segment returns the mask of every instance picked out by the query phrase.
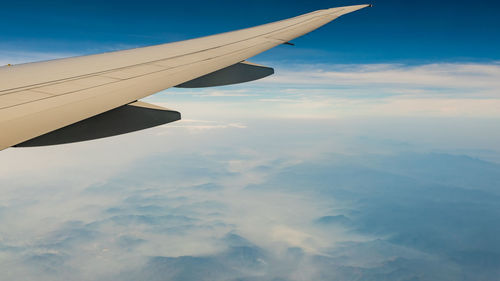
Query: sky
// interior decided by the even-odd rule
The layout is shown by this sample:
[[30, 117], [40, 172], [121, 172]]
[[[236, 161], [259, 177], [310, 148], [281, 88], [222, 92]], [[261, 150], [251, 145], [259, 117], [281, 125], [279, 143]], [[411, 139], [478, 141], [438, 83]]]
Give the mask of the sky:
[[[184, 120], [140, 132], [89, 142], [39, 148], [16, 148], [0, 151], [0, 280], [291, 280], [500, 280], [500, 51], [498, 1], [373, 1], [374, 7], [345, 16], [304, 37], [294, 40], [295, 46], [280, 46], [250, 60], [276, 68], [272, 77], [246, 84], [204, 89], [169, 89], [144, 100], [180, 111]], [[0, 64], [20, 63], [118, 50], [187, 39], [262, 24], [323, 8], [364, 3], [352, 1], [176, 1], [135, 1], [3, 1], [0, 22]]]
[[[47, 59], [51, 53], [66, 55], [86, 54], [170, 42], [244, 28], [291, 17], [311, 11], [338, 6], [369, 3], [356, 1], [265, 1], [197, 1], [193, 0], [177, 1], [144, 0], [140, 1], [123, 0], [99, 1], [65, 1], [61, 0], [31, 1], [2, 1], [2, 16], [0, 20], [0, 46], [3, 52], [42, 52]], [[499, 60], [500, 39], [497, 35], [500, 21], [496, 13], [500, 7], [499, 1], [487, 0], [472, 2], [463, 0], [415, 1], [381, 0], [372, 2], [374, 8], [360, 11], [305, 37], [296, 40], [298, 48], [283, 47], [267, 53], [261, 58], [289, 61], [349, 63], [380, 63], [395, 62], [399, 63], [448, 62], [469, 62]]]

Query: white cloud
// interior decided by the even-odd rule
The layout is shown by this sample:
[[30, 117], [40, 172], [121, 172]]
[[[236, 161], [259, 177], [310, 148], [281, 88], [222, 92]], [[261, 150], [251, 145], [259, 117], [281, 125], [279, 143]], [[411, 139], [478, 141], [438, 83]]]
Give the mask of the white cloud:
[[[392, 64], [366, 65], [295, 66], [287, 66], [276, 75], [262, 82], [265, 83], [291, 85], [299, 85], [314, 86], [314, 88], [329, 86], [333, 87], [346, 86], [350, 88], [368, 88], [377, 94], [382, 90], [401, 90], [405, 91], [409, 90], [437, 94], [441, 93], [455, 95], [466, 95], [470, 97], [498, 97], [500, 86], [500, 65], [496, 63], [489, 64], [433, 64], [412, 66]], [[297, 69], [291, 71], [287, 69]]]
[[194, 89], [184, 90], [181, 92], [174, 92], [171, 94], [175, 94], [190, 95], [204, 97], [241, 97], [252, 96], [252, 94], [250, 90], [246, 89], [235, 89], [227, 90], [219, 88], [201, 88], [199, 89]]
[[[248, 127], [241, 123], [224, 123], [216, 121], [200, 120], [191, 120], [181, 120], [173, 124], [169, 124], [162, 126], [168, 130], [175, 128], [185, 129], [192, 133], [198, 133], [202, 131], [218, 129], [228, 129], [232, 128], [237, 129], [244, 129]], [[158, 132], [158, 136], [167, 133], [163, 131], [164, 132]]]

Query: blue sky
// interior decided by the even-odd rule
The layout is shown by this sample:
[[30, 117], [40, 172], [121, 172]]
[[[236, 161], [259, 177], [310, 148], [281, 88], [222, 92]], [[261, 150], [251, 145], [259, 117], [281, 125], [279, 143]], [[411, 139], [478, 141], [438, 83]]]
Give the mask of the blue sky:
[[[500, 74], [499, 3], [492, 1], [377, 1], [374, 7], [344, 17], [296, 41], [297, 47], [281, 46], [251, 60], [274, 67], [276, 74], [260, 81], [233, 86], [202, 89], [168, 89], [145, 100], [182, 112], [182, 121], [122, 136], [74, 144], [40, 148], [10, 149], [0, 152], [0, 280], [229, 280], [233, 281], [388, 280], [392, 281], [441, 280], [500, 280]], [[321, 8], [360, 3], [352, 1], [210, 1], [142, 1], [19, 1], [2, 3], [0, 22], [0, 64], [27, 62], [149, 45], [212, 34], [278, 20]]]
[[[2, 49], [78, 54], [163, 43], [222, 32], [261, 24], [294, 16], [318, 9], [344, 5], [359, 4], [359, 1], [271, 1], [158, 1], [54, 1], [3, 1], [0, 22]], [[299, 48], [282, 47], [261, 57], [269, 59], [346, 63], [400, 62], [411, 63], [421, 63], [439, 61], [487, 61], [500, 59], [498, 29], [500, 22], [496, 12], [500, 7], [498, 1], [486, 0], [475, 3], [459, 0], [429, 1], [408, 1], [385, 0], [373, 2], [374, 8], [361, 11], [354, 15], [349, 15], [318, 31], [296, 41]]]

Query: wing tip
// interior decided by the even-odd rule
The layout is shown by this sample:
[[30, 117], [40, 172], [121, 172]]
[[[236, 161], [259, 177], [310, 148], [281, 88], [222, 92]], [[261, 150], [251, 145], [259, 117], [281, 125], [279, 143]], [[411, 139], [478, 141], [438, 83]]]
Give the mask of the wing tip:
[[373, 7], [373, 4], [365, 4], [361, 5], [353, 5], [349, 6], [339, 7], [328, 9], [326, 10], [330, 10], [330, 11], [335, 13], [339, 16], [340, 16], [357, 11], [365, 8], [372, 7]]

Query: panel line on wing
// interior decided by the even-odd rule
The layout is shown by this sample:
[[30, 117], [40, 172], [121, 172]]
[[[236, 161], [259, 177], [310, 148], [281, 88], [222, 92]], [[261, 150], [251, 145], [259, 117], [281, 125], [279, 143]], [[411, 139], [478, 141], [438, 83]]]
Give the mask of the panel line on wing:
[[[39, 93], [49, 95], [46, 97], [31, 101], [22, 102], [18, 104], [1, 107], [0, 109], [10, 108], [27, 104], [37, 101], [49, 99], [66, 95], [72, 94], [86, 90], [88, 90], [106, 85], [112, 84], [123, 81], [137, 78], [166, 71], [171, 71], [185, 67], [187, 67], [191, 65], [216, 59], [230, 56], [238, 53], [245, 52], [246, 50], [254, 48], [260, 45], [266, 44], [267, 42], [257, 44], [234, 51], [230, 53], [226, 53], [222, 55], [216, 57], [212, 57], [192, 62], [182, 65], [177, 66], [172, 68], [164, 69], [143, 74], [139, 75], [118, 80], [104, 84], [90, 87], [82, 89], [72, 91], [60, 94], [54, 95], [48, 93], [37, 91], [35, 92]], [[13, 95], [18, 92], [10, 93], [7, 95]], [[101, 76], [99, 75], [95, 77], [107, 77], [105, 76]], [[29, 91], [35, 90], [38, 88], [34, 88]], [[7, 96], [6, 94], [2, 96]], [[176, 72], [171, 73], [175, 74]]]

